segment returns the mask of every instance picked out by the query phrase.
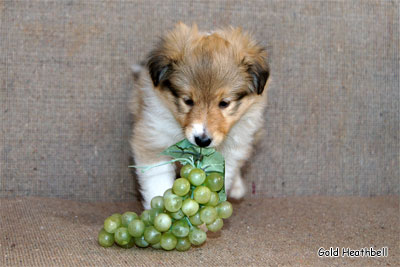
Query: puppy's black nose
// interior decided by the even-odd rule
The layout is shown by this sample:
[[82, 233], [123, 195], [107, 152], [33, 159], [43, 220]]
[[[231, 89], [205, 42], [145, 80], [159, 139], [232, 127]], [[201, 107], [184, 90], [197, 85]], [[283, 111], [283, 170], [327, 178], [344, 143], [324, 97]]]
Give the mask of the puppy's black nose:
[[202, 147], [206, 147], [211, 144], [212, 140], [213, 139], [210, 139], [207, 135], [204, 135], [200, 136], [196, 136], [195, 138], [195, 142], [198, 146]]

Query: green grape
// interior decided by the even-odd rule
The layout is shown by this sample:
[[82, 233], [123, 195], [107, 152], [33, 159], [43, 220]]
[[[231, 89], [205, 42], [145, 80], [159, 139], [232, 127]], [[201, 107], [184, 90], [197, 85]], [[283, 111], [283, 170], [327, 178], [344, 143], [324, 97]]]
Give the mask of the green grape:
[[110, 233], [109, 233], [102, 228], [99, 233], [98, 236], [98, 243], [103, 247], [109, 247], [113, 245], [114, 243], [114, 235]]
[[214, 207], [218, 205], [219, 199], [218, 193], [214, 192], [211, 192], [211, 196], [209, 202], [206, 203], [207, 206], [212, 206]]
[[170, 188], [166, 190], [163, 195], [164, 204], [165, 206], [165, 199], [169, 196], [173, 194], [172, 188]]
[[177, 237], [185, 237], [189, 234], [189, 230], [190, 230], [189, 226], [186, 220], [178, 220], [180, 221], [175, 221], [172, 226], [172, 234], [173, 234]]
[[192, 244], [198, 246], [204, 243], [207, 237], [206, 233], [200, 229], [196, 227], [192, 228], [189, 234], [189, 239], [191, 243]]
[[206, 178], [206, 174], [205, 173], [202, 169], [196, 168], [194, 168], [194, 169], [190, 171], [188, 178], [191, 184], [195, 186], [199, 186], [199, 185], [203, 184]]
[[169, 215], [164, 213], [160, 213], [156, 218], [155, 216], [154, 225], [155, 227], [158, 231], [163, 232], [167, 231], [171, 226], [172, 222], [172, 221]]
[[147, 226], [144, 232], [144, 239], [150, 244], [155, 244], [160, 242], [161, 238], [161, 234], [159, 231], [158, 232], [154, 226]]
[[199, 204], [195, 201], [192, 199], [188, 199], [190, 198], [183, 200], [182, 208], [181, 208], [184, 214], [188, 216], [192, 216], [192, 215], [196, 214], [199, 209]]
[[209, 224], [206, 225], [208, 230], [213, 231], [211, 232], [216, 232], [220, 230], [223, 226], [223, 220], [221, 218], [217, 218], [213, 223]]
[[153, 222], [151, 218], [150, 210], [144, 210], [140, 216], [140, 219], [144, 222], [146, 226], [154, 224], [153, 223]]
[[119, 245], [122, 246], [127, 245], [130, 241], [132, 237], [131, 236], [129, 233], [127, 228], [125, 227], [121, 227], [119, 228], [118, 228], [114, 235], [115, 242]]
[[184, 178], [188, 178], [189, 174], [192, 169], [194, 169], [194, 168], [191, 164], [187, 164], [183, 166], [180, 171], [180, 176]]
[[115, 233], [116, 230], [120, 227], [122, 223], [121, 218], [120, 216], [111, 215], [111, 216], [107, 218], [104, 222], [104, 229], [109, 233]]
[[230, 202], [226, 201], [222, 202], [216, 207], [217, 211], [219, 217], [225, 219], [229, 218], [232, 214], [233, 212], [233, 208]]
[[157, 197], [153, 197], [151, 201], [151, 208], [156, 209], [163, 210], [164, 208], [164, 200], [162, 196], [155, 196]]
[[220, 173], [215, 172], [208, 174], [205, 183], [205, 185], [210, 188], [210, 190], [215, 192], [221, 190], [224, 184], [224, 179], [222, 174]]
[[167, 197], [168, 198], [164, 198], [164, 201], [165, 209], [170, 212], [176, 212], [181, 208], [182, 204], [182, 198], [174, 194], [172, 194]]
[[135, 241], [133, 237], [132, 237], [129, 242], [128, 244], [124, 245], [120, 245], [120, 247], [127, 249], [134, 247], [135, 243]]
[[190, 249], [191, 247], [191, 243], [188, 237], [183, 237], [185, 238], [179, 238], [177, 239], [176, 250], [181, 251], [186, 251]]
[[200, 214], [200, 212], [198, 212], [194, 215], [189, 217], [189, 221], [190, 221], [192, 225], [197, 226], [202, 224], [205, 222], [201, 221]]
[[161, 249], [161, 243], [159, 242], [155, 244], [152, 244], [151, 246], [152, 248], [157, 249]]
[[121, 217], [122, 226], [127, 227], [128, 227], [129, 223], [135, 219], [138, 219], [139, 217], [135, 212], [131, 212], [127, 211], [129, 212], [125, 212]]
[[149, 243], [145, 240], [143, 235], [139, 237], [135, 237], [134, 239], [135, 243], [138, 247], [140, 247], [144, 248], [149, 246]]
[[180, 209], [176, 212], [171, 212], [169, 213], [170, 217], [171, 217], [176, 220], [178, 220], [182, 219], [185, 215], [182, 210], [183, 209]]
[[184, 196], [188, 193], [190, 189], [190, 185], [189, 181], [185, 178], [179, 178], [174, 181], [172, 189], [173, 189], [174, 194], [175, 194], [182, 197], [183, 196]]
[[139, 237], [143, 235], [145, 229], [145, 225], [143, 221], [139, 219], [134, 219], [128, 226], [128, 231], [131, 236], [135, 237]]
[[150, 220], [152, 226], [154, 224], [154, 220], [157, 215], [163, 212], [163, 210], [154, 208], [152, 209], [150, 209], [149, 212], [150, 216], [149, 220]]
[[205, 204], [209, 201], [211, 196], [211, 192], [209, 188], [205, 186], [197, 186], [193, 192], [194, 200], [200, 204]]
[[160, 244], [163, 249], [166, 250], [173, 250], [176, 246], [177, 242], [177, 238], [171, 233], [167, 232], [162, 235]]
[[200, 213], [200, 217], [203, 222], [207, 224], [209, 224], [213, 222], [217, 219], [218, 214], [217, 211], [214, 207], [207, 206], [202, 209], [201, 209]]

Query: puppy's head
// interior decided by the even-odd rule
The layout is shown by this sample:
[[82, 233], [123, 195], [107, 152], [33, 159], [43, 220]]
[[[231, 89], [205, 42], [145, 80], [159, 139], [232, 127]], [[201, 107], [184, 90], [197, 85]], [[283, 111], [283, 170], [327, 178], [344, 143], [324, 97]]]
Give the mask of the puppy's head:
[[202, 147], [217, 146], [223, 142], [232, 127], [248, 110], [250, 106], [261, 100], [269, 75], [266, 52], [247, 34], [238, 29], [230, 28], [209, 33], [199, 32], [196, 26], [190, 27], [180, 23], [170, 32], [164, 36], [160, 43], [150, 55], [148, 61], [149, 72], [156, 92], [171, 111], [183, 129], [186, 137], [189, 141]]

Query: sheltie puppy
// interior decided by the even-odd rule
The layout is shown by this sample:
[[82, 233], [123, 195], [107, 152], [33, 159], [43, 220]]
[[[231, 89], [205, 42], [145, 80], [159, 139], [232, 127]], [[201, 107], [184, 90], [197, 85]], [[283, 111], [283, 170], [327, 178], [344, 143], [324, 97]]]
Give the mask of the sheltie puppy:
[[[134, 126], [130, 142], [136, 166], [142, 166], [160, 163], [171, 159], [159, 154], [164, 150], [184, 138], [201, 147], [215, 147], [225, 157], [225, 186], [229, 197], [238, 199], [245, 195], [246, 189], [239, 170], [250, 155], [256, 133], [263, 127], [263, 112], [267, 99], [266, 89], [269, 73], [266, 51], [247, 33], [238, 28], [231, 27], [210, 32], [200, 32], [195, 24], [191, 27], [179, 22], [175, 28], [166, 34], [148, 57], [146, 68], [133, 70], [137, 78], [130, 103], [130, 108], [134, 117]], [[166, 189], [171, 188], [176, 176], [177, 166], [167, 164], [150, 170], [144, 173], [136, 171], [145, 209], [149, 209], [151, 199], [155, 196], [162, 195]]]

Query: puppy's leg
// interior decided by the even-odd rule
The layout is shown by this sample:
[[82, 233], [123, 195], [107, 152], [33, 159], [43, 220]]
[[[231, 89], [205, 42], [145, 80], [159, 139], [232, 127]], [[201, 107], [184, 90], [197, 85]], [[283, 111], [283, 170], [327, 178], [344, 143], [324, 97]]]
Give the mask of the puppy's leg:
[[162, 196], [167, 189], [172, 188], [175, 176], [175, 166], [172, 164], [166, 164], [168, 165], [163, 165], [149, 170], [144, 173], [137, 169], [137, 173], [141, 189], [140, 190], [142, 194], [143, 199], [142, 204], [145, 209], [150, 209], [150, 203], [152, 198], [156, 196]]
[[229, 197], [231, 197], [235, 199], [238, 199], [243, 198], [246, 192], [246, 188], [241, 176], [240, 172], [240, 168], [235, 168], [232, 170], [229, 165], [227, 167], [226, 165], [225, 182], [225, 188], [227, 192]]
[[231, 197], [235, 199], [239, 199], [243, 198], [246, 192], [246, 188], [242, 178], [240, 174], [237, 174], [234, 178], [231, 189], [230, 190], [230, 197]]

